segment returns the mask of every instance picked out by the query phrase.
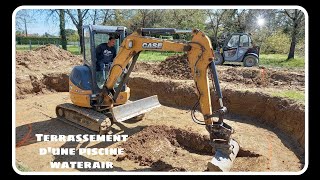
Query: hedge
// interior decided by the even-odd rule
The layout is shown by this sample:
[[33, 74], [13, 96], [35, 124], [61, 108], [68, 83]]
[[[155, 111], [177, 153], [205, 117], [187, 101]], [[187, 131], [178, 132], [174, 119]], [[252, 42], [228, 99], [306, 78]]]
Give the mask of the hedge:
[[51, 38], [47, 37], [16, 37], [16, 40], [17, 44], [29, 44], [31, 40], [31, 44], [60, 44], [61, 39], [57, 37], [49, 37]]

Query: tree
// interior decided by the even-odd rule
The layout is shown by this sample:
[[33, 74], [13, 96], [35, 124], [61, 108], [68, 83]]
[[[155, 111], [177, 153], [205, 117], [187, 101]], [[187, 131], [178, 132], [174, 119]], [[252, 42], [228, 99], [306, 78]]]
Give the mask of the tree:
[[60, 22], [59, 26], [60, 28], [61, 44], [63, 49], [66, 50], [67, 50], [67, 40], [65, 28], [65, 10], [63, 9], [59, 9], [59, 21], [60, 19], [59, 23]]
[[210, 25], [213, 31], [214, 35], [213, 40], [214, 38], [215, 43], [214, 43], [216, 46], [216, 48], [219, 47], [218, 41], [217, 39], [219, 27], [224, 14], [228, 11], [226, 10], [220, 9], [222, 10], [207, 10], [206, 13], [209, 17], [210, 21]]
[[48, 10], [39, 10], [40, 13], [46, 13], [47, 15], [47, 20], [51, 19], [54, 23], [55, 22], [59, 19], [59, 29], [61, 41], [61, 45], [64, 50], [67, 50], [67, 42], [65, 26], [65, 10], [63, 9], [50, 9]]
[[74, 11], [69, 9], [68, 8], [67, 13], [71, 19], [74, 25], [76, 26], [79, 37], [79, 41], [81, 50], [81, 53], [83, 53], [83, 42], [82, 29], [83, 23], [89, 10], [90, 9], [86, 9], [80, 10], [82, 9], [77, 9], [75, 13]]
[[289, 19], [288, 23], [290, 31], [291, 31], [291, 41], [290, 48], [287, 60], [292, 59], [294, 58], [294, 54], [297, 41], [297, 38], [300, 33], [302, 33], [301, 30], [303, 26], [304, 19], [304, 15], [302, 11], [297, 9], [291, 10], [284, 9], [284, 11], [283, 11], [287, 16]]
[[16, 15], [16, 27], [18, 30], [22, 30], [24, 32], [25, 36], [28, 36], [28, 24], [30, 24], [36, 21], [36, 20], [33, 16], [33, 10], [25, 9], [21, 10], [19, 10]]

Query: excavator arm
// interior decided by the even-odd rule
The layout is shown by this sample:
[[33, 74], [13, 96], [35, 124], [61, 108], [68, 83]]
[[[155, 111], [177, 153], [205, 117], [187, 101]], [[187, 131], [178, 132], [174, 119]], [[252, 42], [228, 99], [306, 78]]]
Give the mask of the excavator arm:
[[[162, 51], [187, 52], [189, 65], [195, 83], [198, 100], [193, 109], [192, 117], [195, 122], [199, 124], [205, 125], [210, 135], [211, 144], [215, 151], [215, 155], [211, 162], [208, 165], [209, 170], [216, 171], [216, 170], [225, 171], [229, 171], [238, 152], [239, 146], [230, 136], [233, 131], [230, 126], [223, 122], [223, 117], [227, 110], [222, 101], [222, 95], [219, 84], [216, 68], [213, 60], [214, 56], [210, 39], [202, 32], [196, 29], [192, 31], [192, 38], [190, 42], [184, 43], [176, 42], [145, 36], [143, 34], [146, 30], [154, 32], [175, 31], [175, 29], [150, 28], [146, 29], [141, 29], [126, 37], [126, 38], [122, 43], [119, 51], [113, 62], [108, 80], [105, 83], [103, 94], [108, 97], [106, 104], [112, 104], [117, 99], [120, 89], [115, 90], [113, 88], [119, 77], [129, 65], [129, 69], [123, 79], [122, 84], [126, 82], [140, 52], [145, 50]], [[210, 94], [208, 73], [208, 69], [211, 70], [213, 77], [213, 82], [219, 97], [219, 109], [213, 113]], [[194, 115], [195, 110], [200, 106], [200, 110], [204, 118], [204, 121], [199, 121]], [[218, 112], [218, 121], [213, 117]], [[117, 87], [122, 88], [121, 84]]]

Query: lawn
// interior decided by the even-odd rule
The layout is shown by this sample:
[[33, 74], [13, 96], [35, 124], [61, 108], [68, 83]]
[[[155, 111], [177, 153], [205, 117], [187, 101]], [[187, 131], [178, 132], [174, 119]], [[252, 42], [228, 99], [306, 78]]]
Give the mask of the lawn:
[[139, 56], [138, 61], [157, 62], [155, 61], [164, 61], [167, 57], [175, 55], [181, 55], [184, 53], [168, 52], [163, 52], [147, 51], [142, 51]]
[[[16, 45], [16, 50], [19, 51], [24, 51], [33, 50], [41, 46], [44, 46], [42, 45], [31, 45], [31, 48], [30, 45]], [[76, 55], [80, 55], [80, 50], [78, 46], [76, 45], [77, 46], [73, 45], [68, 45], [67, 48], [67, 50], [71, 52], [71, 53]], [[60, 47], [61, 49], [61, 46]]]
[[301, 103], [304, 103], [305, 99], [305, 95], [304, 92], [300, 91], [290, 90], [283, 90], [285, 91], [272, 92], [271, 94], [272, 96], [283, 97], [291, 99]]
[[297, 68], [304, 68], [305, 66], [305, 58], [303, 57], [296, 56], [295, 59], [285, 60], [287, 59], [287, 55], [285, 54], [261, 54], [260, 56], [260, 60], [259, 65], [273, 67], [278, 67]]

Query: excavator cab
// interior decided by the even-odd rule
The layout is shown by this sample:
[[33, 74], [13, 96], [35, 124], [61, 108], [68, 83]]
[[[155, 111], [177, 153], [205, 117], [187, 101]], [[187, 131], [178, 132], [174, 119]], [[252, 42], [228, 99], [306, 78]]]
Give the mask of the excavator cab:
[[[90, 25], [86, 25], [88, 26], [83, 26], [82, 30], [83, 34], [83, 45], [84, 49], [83, 56], [84, 64], [89, 67], [91, 71], [92, 81], [92, 89], [94, 94], [100, 93], [103, 87], [104, 83], [98, 80], [97, 77], [96, 65], [97, 65], [96, 49], [98, 45], [108, 42], [109, 37], [113, 37], [116, 39], [115, 48], [117, 53], [118, 53], [120, 45], [125, 37], [126, 33], [126, 27], [122, 26], [110, 26]], [[111, 66], [111, 64], [106, 64], [103, 75], [105, 76], [104, 79], [105, 80], [107, 79]], [[118, 85], [118, 82], [115, 86], [115, 89]], [[122, 90], [125, 90], [125, 86], [124, 89]], [[119, 81], [121, 80], [120, 78]]]
[[63, 121], [80, 129], [93, 133], [105, 134], [109, 132], [111, 125], [115, 122], [120, 122], [134, 118], [140, 121], [143, 117], [145, 112], [160, 106], [160, 104], [156, 95], [136, 101], [130, 101], [130, 88], [123, 81], [128, 70], [125, 65], [120, 74], [112, 88], [117, 94], [116, 98], [113, 100], [112, 104], [105, 104], [108, 98], [103, 95], [106, 81], [108, 81], [113, 64], [106, 64], [104, 71], [104, 82], [99, 82], [97, 78], [97, 67], [96, 47], [102, 43], [107, 43], [111, 36], [116, 39], [115, 48], [118, 54], [120, 46], [126, 35], [126, 27], [122, 26], [113, 26], [87, 25], [82, 28], [83, 37], [82, 41], [83, 53], [83, 64], [73, 67], [69, 77], [69, 92], [71, 103], [60, 104], [56, 108], [57, 117]]

